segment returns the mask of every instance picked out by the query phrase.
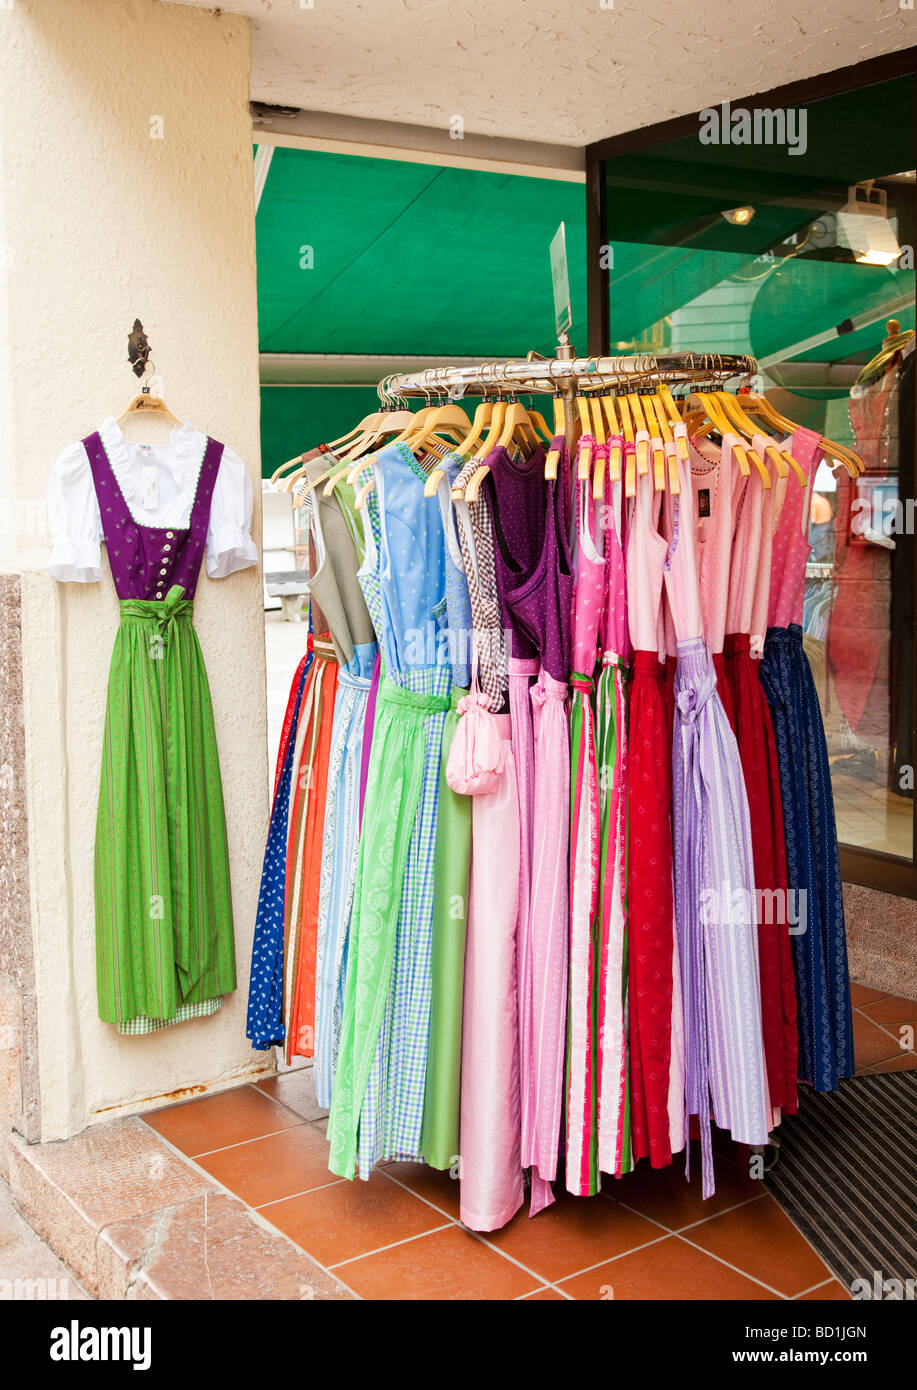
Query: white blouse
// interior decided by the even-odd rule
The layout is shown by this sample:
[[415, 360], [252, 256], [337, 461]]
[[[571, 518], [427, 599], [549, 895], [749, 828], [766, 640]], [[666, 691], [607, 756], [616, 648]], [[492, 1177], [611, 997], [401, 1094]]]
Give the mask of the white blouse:
[[[125, 439], [116, 420], [109, 416], [98, 429], [118, 484], [134, 521], [141, 526], [185, 528], [189, 523], [206, 444], [206, 436], [184, 423], [173, 428], [170, 444], [143, 445]], [[88, 456], [81, 442], [66, 448], [53, 466], [48, 489], [49, 526], [54, 545], [48, 571], [59, 581], [92, 582], [101, 579], [100, 543], [104, 540], [100, 512]], [[206, 569], [210, 578], [220, 578], [257, 563], [259, 555], [250, 535], [253, 507], [253, 487], [242, 459], [225, 445], [213, 490], [206, 544]]]

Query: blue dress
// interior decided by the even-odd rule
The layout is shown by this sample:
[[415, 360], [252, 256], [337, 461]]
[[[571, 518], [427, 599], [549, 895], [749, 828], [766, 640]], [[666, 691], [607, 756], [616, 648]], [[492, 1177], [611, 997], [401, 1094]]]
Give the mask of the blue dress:
[[771, 711], [778, 760], [786, 846], [788, 888], [807, 895], [798, 903], [806, 930], [791, 930], [798, 1008], [799, 1049], [798, 1076], [820, 1091], [835, 1090], [839, 1080], [854, 1073], [853, 1027], [845, 933], [842, 889], [830, 771], [821, 712], [815, 685], [802, 643], [802, 628], [794, 623], [785, 628], [768, 627], [759, 674]]

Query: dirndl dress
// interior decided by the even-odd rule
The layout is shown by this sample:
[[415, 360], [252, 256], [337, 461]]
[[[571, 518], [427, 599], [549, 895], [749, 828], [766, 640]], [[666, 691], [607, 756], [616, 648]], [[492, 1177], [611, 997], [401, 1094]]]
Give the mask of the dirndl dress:
[[[98, 1015], [127, 1034], [149, 1033], [176, 1022], [214, 1013], [236, 984], [229, 860], [217, 744], [207, 675], [192, 619], [194, 594], [205, 550], [215, 554], [208, 524], [225, 446], [181, 425], [168, 448], [190, 456], [196, 437], [202, 452], [187, 523], [156, 527], [136, 521], [128, 505], [139, 460], [155, 462], [161, 449], [127, 443], [112, 419], [76, 448], [61, 455], [52, 478], [49, 497], [55, 546], [50, 569], [58, 578], [98, 579], [98, 538], [104, 538], [121, 611], [110, 667], [96, 827], [94, 872]], [[95, 542], [88, 536], [82, 561], [63, 531], [62, 511], [68, 507], [98, 518]], [[257, 560], [242, 514], [231, 569]], [[179, 478], [179, 496], [165, 513], [180, 517], [190, 487]]]

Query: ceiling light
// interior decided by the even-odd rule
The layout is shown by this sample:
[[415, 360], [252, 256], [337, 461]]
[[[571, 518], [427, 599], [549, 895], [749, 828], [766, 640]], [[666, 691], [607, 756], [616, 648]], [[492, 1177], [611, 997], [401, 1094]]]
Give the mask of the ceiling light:
[[901, 249], [888, 218], [885, 190], [874, 188], [873, 180], [848, 188], [848, 201], [837, 215], [837, 244], [852, 251], [857, 263], [881, 266], [887, 266], [898, 260], [901, 254]]
[[730, 224], [742, 226], [746, 225], [753, 219], [755, 212], [754, 206], [742, 206], [728, 210], [724, 210], [720, 213]]

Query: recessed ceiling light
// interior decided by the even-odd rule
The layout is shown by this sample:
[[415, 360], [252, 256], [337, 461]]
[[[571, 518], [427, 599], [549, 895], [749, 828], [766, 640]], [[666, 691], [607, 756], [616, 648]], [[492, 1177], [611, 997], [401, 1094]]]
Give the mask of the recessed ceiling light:
[[746, 225], [751, 221], [755, 214], [755, 208], [751, 206], [743, 206], [727, 210], [723, 210], [721, 214], [730, 224], [739, 226]]

